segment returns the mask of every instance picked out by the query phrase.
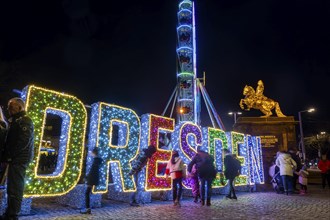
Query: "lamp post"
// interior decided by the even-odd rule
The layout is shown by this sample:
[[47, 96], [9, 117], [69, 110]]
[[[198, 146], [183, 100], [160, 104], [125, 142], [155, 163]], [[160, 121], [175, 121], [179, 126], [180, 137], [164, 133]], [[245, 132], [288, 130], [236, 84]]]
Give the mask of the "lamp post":
[[303, 160], [305, 163], [306, 158], [306, 154], [304, 142], [304, 138], [303, 131], [302, 122], [301, 113], [307, 112], [310, 113], [315, 111], [315, 109], [313, 108], [309, 108], [311, 109], [300, 111], [298, 112], [299, 122], [300, 132], [300, 136], [301, 148], [303, 156]]
[[242, 112], [229, 112], [228, 115], [233, 115], [234, 117], [234, 121], [236, 124], [237, 119], [237, 115], [242, 115]]

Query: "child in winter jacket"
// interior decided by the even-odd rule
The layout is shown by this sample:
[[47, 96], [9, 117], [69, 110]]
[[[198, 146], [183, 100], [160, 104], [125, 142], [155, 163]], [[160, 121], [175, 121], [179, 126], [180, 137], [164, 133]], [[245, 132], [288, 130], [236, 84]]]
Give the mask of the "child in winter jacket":
[[174, 206], [180, 206], [180, 200], [182, 193], [182, 182], [184, 175], [184, 166], [183, 162], [179, 156], [179, 153], [176, 151], [172, 151], [172, 155], [171, 159], [168, 163], [166, 169], [166, 176], [170, 175], [170, 176], [172, 179], [173, 196]]
[[189, 175], [192, 191], [192, 193], [194, 198], [194, 202], [197, 203], [198, 201], [198, 199], [200, 196], [199, 188], [200, 190], [198, 175], [197, 169], [196, 167], [196, 163], [192, 168], [191, 173], [190, 171]]
[[300, 194], [305, 194], [307, 191], [308, 178], [309, 172], [308, 174], [307, 167], [305, 166], [303, 166], [301, 170], [299, 172], [295, 172], [295, 174], [299, 176], [299, 180], [298, 180], [301, 187]]

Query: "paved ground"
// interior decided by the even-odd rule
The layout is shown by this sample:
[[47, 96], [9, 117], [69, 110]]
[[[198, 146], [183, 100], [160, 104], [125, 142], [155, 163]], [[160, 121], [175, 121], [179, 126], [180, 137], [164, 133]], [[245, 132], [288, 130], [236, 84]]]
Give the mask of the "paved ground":
[[156, 201], [150, 204], [139, 207], [130, 207], [128, 204], [104, 200], [102, 208], [94, 209], [92, 215], [81, 215], [78, 210], [58, 205], [50, 200], [39, 200], [34, 202], [33, 209], [34, 215], [21, 217], [22, 220], [29, 219], [124, 219], [188, 219], [192, 220], [205, 219], [279, 219], [283, 220], [292, 219], [330, 219], [330, 189], [323, 190], [318, 186], [312, 186], [308, 195], [296, 195], [288, 196], [272, 192], [238, 193], [238, 201], [228, 200], [222, 196], [214, 196], [211, 207], [201, 207], [195, 204], [189, 199], [184, 199], [181, 208], [177, 207], [173, 207], [171, 202]]

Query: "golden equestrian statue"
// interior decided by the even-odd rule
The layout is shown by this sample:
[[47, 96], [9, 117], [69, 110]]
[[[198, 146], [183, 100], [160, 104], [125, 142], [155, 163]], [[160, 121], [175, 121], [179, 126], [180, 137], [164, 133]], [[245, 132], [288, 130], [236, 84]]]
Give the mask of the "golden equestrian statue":
[[263, 95], [264, 87], [262, 80], [258, 80], [258, 85], [256, 91], [255, 91], [253, 87], [247, 85], [244, 87], [243, 94], [246, 97], [243, 99], [241, 99], [240, 104], [241, 109], [244, 110], [248, 111], [251, 109], [257, 109], [261, 111], [261, 112], [265, 115], [260, 117], [269, 117], [273, 114], [271, 110], [275, 109], [276, 115], [279, 117], [286, 117], [282, 112], [280, 108], [279, 103]]

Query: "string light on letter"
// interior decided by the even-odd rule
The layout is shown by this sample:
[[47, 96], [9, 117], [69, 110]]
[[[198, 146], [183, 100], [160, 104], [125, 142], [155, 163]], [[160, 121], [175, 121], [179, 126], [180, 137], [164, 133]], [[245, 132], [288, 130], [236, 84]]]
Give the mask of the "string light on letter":
[[[218, 171], [224, 171], [224, 156], [223, 151], [224, 149], [228, 149], [228, 142], [226, 134], [223, 130], [218, 129], [214, 128], [206, 127], [207, 128], [203, 128], [203, 136], [205, 148], [207, 148], [210, 155], [214, 157], [215, 166], [217, 170]], [[220, 173], [221, 172], [217, 172], [217, 175], [213, 183], [213, 188], [217, 188], [225, 186], [227, 183], [224, 177], [224, 175], [220, 175]]]
[[[99, 147], [99, 154], [102, 158], [103, 162], [100, 168], [100, 184], [92, 190], [95, 193], [104, 193], [108, 191], [109, 168], [110, 163], [112, 163], [111, 167], [112, 175], [117, 191], [131, 192], [137, 190], [132, 176], [129, 173], [131, 169], [131, 162], [137, 155], [139, 147], [140, 125], [140, 121], [137, 115], [133, 110], [110, 104], [100, 102], [92, 105], [92, 111], [88, 147], [90, 151], [95, 147]], [[118, 126], [118, 139], [116, 144], [112, 143], [115, 136], [113, 130], [114, 126]], [[89, 156], [87, 160], [87, 167], [86, 172], [88, 173], [93, 159]]]
[[162, 149], [159, 149], [159, 145], [158, 141], [160, 132], [173, 132], [174, 128], [174, 119], [151, 114], [142, 115], [142, 128], [141, 145], [141, 149], [147, 148], [150, 144], [151, 145], [155, 146], [157, 150], [155, 154], [150, 158], [147, 164], [146, 171], [146, 178], [145, 191], [150, 191], [171, 190], [171, 179], [164, 176], [157, 175], [158, 171], [158, 163], [166, 163], [170, 160], [171, 156], [171, 151]]
[[245, 135], [241, 133], [233, 132], [226, 132], [227, 136], [229, 145], [229, 149], [233, 155], [235, 155], [240, 162], [242, 167], [241, 171], [241, 175], [238, 176], [235, 180], [235, 184], [239, 186], [240, 185], [248, 185], [248, 175], [247, 162], [246, 158], [247, 152], [245, 139]]
[[250, 166], [249, 165], [250, 180], [252, 184], [256, 183], [260, 184], [264, 184], [264, 172], [263, 167], [262, 150], [260, 137], [258, 137], [247, 135], [248, 152], [249, 156]]
[[[178, 151], [185, 165], [188, 165], [194, 156], [195, 156], [196, 152], [198, 146], [202, 146], [202, 132], [199, 126], [190, 122], [182, 122], [176, 126], [175, 130], [172, 136], [173, 149]], [[182, 182], [186, 188], [190, 188], [191, 187], [191, 183], [189, 178], [188, 178]], [[206, 149], [202, 149], [206, 151], [207, 151], [207, 147]]]
[[[86, 123], [87, 115], [86, 110], [82, 102], [75, 97], [54, 91], [34, 86], [27, 86], [22, 93], [22, 97], [26, 103], [26, 111], [31, 118], [34, 124], [34, 157], [33, 161], [29, 166], [26, 172], [26, 184], [24, 193], [24, 197], [51, 196], [57, 196], [66, 194], [75, 187], [79, 180], [81, 174], [83, 158], [84, 142], [86, 127]], [[44, 131], [47, 113], [59, 116], [62, 120], [61, 131], [57, 164], [54, 173], [49, 175], [37, 175], [40, 155], [40, 150], [44, 136]]]

